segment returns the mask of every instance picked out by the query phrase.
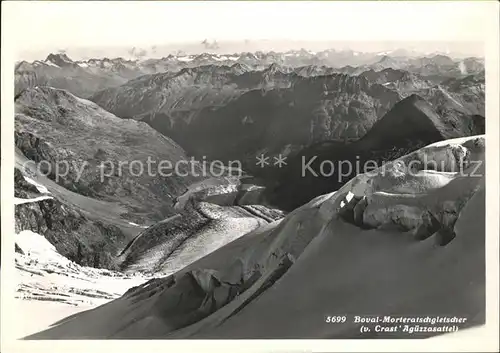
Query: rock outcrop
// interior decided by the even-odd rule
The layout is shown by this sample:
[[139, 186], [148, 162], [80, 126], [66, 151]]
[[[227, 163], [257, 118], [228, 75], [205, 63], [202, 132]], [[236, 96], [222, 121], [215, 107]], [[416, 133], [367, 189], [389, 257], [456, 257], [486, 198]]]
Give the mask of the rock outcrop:
[[117, 255], [130, 236], [128, 230], [121, 228], [114, 222], [91, 215], [67, 202], [62, 202], [47, 190], [42, 198], [40, 191], [36, 186], [35, 182], [16, 168], [15, 173], [15, 195], [16, 199], [15, 214], [15, 231], [20, 234], [24, 231], [31, 231], [45, 237], [60, 255], [82, 266], [90, 266], [98, 268], [118, 269]]

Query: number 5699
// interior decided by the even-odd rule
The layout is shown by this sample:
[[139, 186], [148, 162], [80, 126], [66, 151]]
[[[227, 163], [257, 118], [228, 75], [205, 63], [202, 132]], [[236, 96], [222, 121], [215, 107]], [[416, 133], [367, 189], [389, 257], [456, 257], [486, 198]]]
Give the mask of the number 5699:
[[345, 316], [327, 316], [325, 320], [326, 323], [345, 323], [347, 319], [347, 317]]

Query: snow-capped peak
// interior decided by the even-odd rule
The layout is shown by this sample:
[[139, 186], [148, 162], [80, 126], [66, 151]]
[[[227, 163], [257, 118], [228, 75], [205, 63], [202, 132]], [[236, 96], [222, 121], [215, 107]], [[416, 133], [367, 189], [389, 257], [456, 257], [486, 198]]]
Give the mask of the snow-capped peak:
[[74, 63], [66, 54], [62, 53], [57, 53], [59, 54], [49, 54], [46, 59], [45, 62], [47, 63], [51, 63], [57, 65], [58, 67], [74, 65]]

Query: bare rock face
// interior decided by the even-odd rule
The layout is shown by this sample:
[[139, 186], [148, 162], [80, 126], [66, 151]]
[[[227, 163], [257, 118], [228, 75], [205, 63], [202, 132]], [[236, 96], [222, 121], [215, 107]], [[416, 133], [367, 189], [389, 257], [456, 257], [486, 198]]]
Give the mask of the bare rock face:
[[80, 265], [99, 268], [118, 269], [116, 255], [120, 251], [121, 245], [127, 238], [118, 227], [89, 219], [77, 211], [69, 208], [54, 200], [44, 200], [35, 202], [16, 205], [15, 214], [15, 231], [28, 230], [44, 235], [60, 254]]
[[111, 269], [118, 269], [116, 256], [122, 245], [128, 238], [123, 230], [109, 222], [89, 217], [79, 210], [68, 203], [63, 204], [41, 185], [30, 179], [16, 168], [14, 173], [15, 191], [15, 230], [17, 234], [25, 230], [34, 232], [46, 238], [55, 248], [58, 253], [80, 265]]
[[20, 170], [16, 168], [14, 174], [14, 185], [15, 187], [14, 192], [14, 196], [20, 198], [29, 198], [33, 196], [39, 196], [40, 192], [35, 185], [28, 183]]

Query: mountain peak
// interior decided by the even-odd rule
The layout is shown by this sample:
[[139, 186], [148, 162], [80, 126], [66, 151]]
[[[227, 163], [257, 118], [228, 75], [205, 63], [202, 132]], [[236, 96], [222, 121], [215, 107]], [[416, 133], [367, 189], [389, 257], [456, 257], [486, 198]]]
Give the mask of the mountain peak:
[[240, 74], [244, 73], [245, 72], [251, 71], [251, 67], [243, 63], [239, 62], [236, 63], [230, 66], [234, 71]]
[[398, 68], [398, 61], [393, 58], [387, 55], [383, 55], [381, 58], [377, 63], [386, 66], [393, 68]]
[[275, 73], [280, 72], [282, 71], [280, 65], [276, 63], [273, 63], [265, 70], [270, 73]]
[[75, 64], [65, 53], [61, 53], [55, 54], [52, 53], [47, 56], [46, 61], [47, 61], [62, 67], [65, 66], [71, 66]]
[[457, 136], [449, 136], [449, 132], [446, 125], [442, 121], [433, 108], [425, 99], [416, 94], [412, 94], [395, 104], [393, 108], [373, 125], [372, 129], [359, 141], [369, 146], [382, 146], [394, 144], [396, 141], [412, 139], [421, 139], [431, 141], [435, 141]]

